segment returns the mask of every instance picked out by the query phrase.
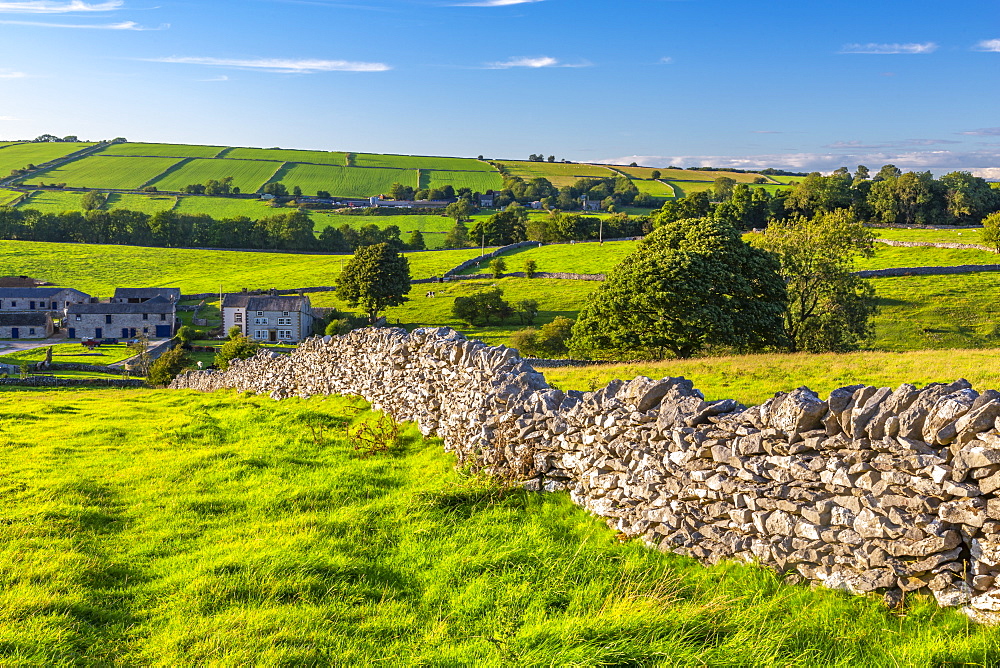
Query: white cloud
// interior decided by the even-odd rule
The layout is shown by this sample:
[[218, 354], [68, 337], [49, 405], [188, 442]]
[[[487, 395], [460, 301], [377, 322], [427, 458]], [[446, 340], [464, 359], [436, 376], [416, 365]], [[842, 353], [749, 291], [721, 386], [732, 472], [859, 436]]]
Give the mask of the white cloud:
[[989, 40], [983, 40], [976, 45], [975, 50], [990, 52], [1000, 52], [1000, 39], [991, 39]]
[[0, 69], [0, 79], [11, 79], [26, 78], [28, 75], [22, 72]]
[[196, 65], [253, 70], [292, 74], [308, 74], [320, 72], [381, 72], [391, 70], [391, 66], [381, 63], [356, 62], [337, 60], [295, 59], [231, 59], [207, 57], [167, 57], [147, 60], [154, 62]]
[[500, 69], [523, 68], [538, 69], [552, 67], [574, 68], [585, 67], [589, 67], [590, 63], [583, 62], [575, 64], [567, 63], [562, 63], [558, 59], [546, 56], [540, 57], [519, 57], [500, 62], [489, 63], [484, 67], [487, 69]]
[[68, 2], [36, 1], [6, 2], [0, 0], [0, 13], [21, 13], [54, 14], [77, 12], [99, 12], [112, 11], [122, 8], [124, 3], [120, 1], [114, 1], [98, 3], [88, 3], [77, 0], [73, 0]]
[[84, 29], [107, 30], [134, 31], [149, 31], [164, 30], [169, 28], [169, 24], [163, 24], [154, 28], [142, 26], [132, 21], [128, 21], [110, 24], [62, 24], [42, 22], [10, 20], [0, 20], [0, 24], [7, 25], [18, 25], [36, 27], [58, 28], [63, 29]]
[[904, 54], [927, 54], [932, 53], [937, 50], [938, 46], [935, 42], [927, 42], [925, 43], [870, 43], [864, 44], [856, 43], [844, 45], [840, 52], [842, 54], [870, 54], [881, 55]]
[[660, 65], [661, 64], [673, 64], [674, 60], [672, 57], [664, 57], [659, 60]]
[[962, 135], [981, 136], [1000, 136], [1000, 127], [992, 127], [990, 128], [981, 128], [976, 130], [957, 133]]
[[478, 0], [470, 2], [454, 3], [449, 6], [464, 7], [498, 7], [532, 3], [544, 1], [545, 0]]

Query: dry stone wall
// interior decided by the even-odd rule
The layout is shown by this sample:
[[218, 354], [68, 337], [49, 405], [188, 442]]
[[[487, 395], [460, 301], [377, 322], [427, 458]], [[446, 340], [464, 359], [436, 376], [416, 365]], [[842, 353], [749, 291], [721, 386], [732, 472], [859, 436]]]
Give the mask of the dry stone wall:
[[965, 380], [919, 388], [905, 384], [895, 389], [854, 385], [835, 390], [825, 402], [806, 387], [778, 395], [759, 406], [745, 407], [732, 400], [708, 401], [684, 378], [618, 380], [594, 392], [557, 391], [512, 349], [485, 346], [448, 329], [365, 329], [342, 336], [307, 339], [290, 357], [263, 352], [248, 360], [234, 362], [227, 372], [193, 372], [178, 377], [172, 388], [212, 391], [226, 388], [268, 394], [275, 399], [331, 394], [360, 395], [398, 420], [416, 421], [424, 435], [438, 435], [461, 462], [538, 490], [568, 490], [574, 502], [605, 518], [613, 529], [662, 550], [691, 555], [709, 564], [726, 559], [757, 563], [789, 575], [856, 593], [876, 592], [893, 604], [912, 591], [932, 594], [942, 606], [959, 606], [978, 622], [1000, 622], [1000, 446], [1000, 392], [977, 393]]

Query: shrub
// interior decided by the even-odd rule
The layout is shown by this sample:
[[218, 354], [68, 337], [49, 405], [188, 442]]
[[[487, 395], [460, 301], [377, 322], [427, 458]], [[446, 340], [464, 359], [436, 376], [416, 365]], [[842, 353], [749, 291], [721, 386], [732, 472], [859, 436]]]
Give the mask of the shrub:
[[524, 272], [527, 278], [533, 278], [537, 271], [537, 262], [533, 259], [526, 259], [524, 262]]
[[179, 328], [174, 336], [180, 343], [183, 348], [188, 350], [191, 348], [191, 344], [195, 339], [198, 333], [191, 327], [186, 325]]
[[496, 318], [501, 321], [513, 314], [513, 308], [503, 298], [503, 291], [496, 287], [496, 289], [484, 291], [468, 296], [455, 298], [452, 311], [453, 315], [461, 321], [471, 325], [489, 324], [492, 318]]
[[220, 369], [225, 371], [228, 367], [230, 362], [235, 359], [245, 359], [253, 356], [260, 349], [260, 344], [241, 334], [240, 334], [225, 342], [215, 357], [215, 365]]
[[242, 335], [243, 333], [241, 326], [233, 326], [228, 330], [227, 335], [228, 339], [232, 339]]
[[510, 337], [511, 346], [517, 349], [520, 355], [524, 357], [534, 357], [538, 355], [538, 329], [531, 327], [513, 332]]
[[507, 268], [505, 260], [501, 257], [496, 257], [490, 261], [489, 265], [493, 278], [502, 278], [503, 273], [505, 272]]
[[159, 387], [168, 386], [172, 381], [191, 361], [182, 347], [176, 347], [165, 352], [151, 364], [147, 378], [148, 384]]

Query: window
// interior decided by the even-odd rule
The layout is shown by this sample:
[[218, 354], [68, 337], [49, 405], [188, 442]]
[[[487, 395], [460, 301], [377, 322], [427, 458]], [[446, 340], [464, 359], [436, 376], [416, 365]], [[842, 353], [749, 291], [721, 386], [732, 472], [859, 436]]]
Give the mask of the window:
[[12, 301], [11, 304], [11, 308], [16, 308], [17, 304], [17, 302], [16, 301]]
[[264, 314], [264, 312], [262, 311], [257, 311], [257, 316], [263, 316]]
[[291, 330], [278, 330], [278, 339], [285, 340], [291, 340], [293, 337]]
[[255, 318], [254, 323], [256, 325], [265, 325], [269, 324], [268, 322], [268, 318], [264, 318], [258, 317], [259, 318]]
[[149, 318], [149, 314], [145, 313], [142, 314], [142, 319], [144, 320], [148, 320]]
[[254, 338], [258, 340], [268, 340], [268, 330], [256, 330], [254, 334]]
[[235, 323], [240, 324], [243, 322], [243, 313], [241, 312], [236, 312], [234, 315], [234, 319]]
[[75, 316], [75, 320], [78, 321], [82, 320], [82, 316], [80, 314], [76, 314]]
[[35, 328], [29, 328], [29, 336], [34, 336], [36, 332]]
[[290, 318], [277, 318], [277, 323], [279, 326], [284, 325], [292, 325], [292, 319]]
[[108, 314], [109, 315], [105, 315], [105, 323], [107, 324], [111, 324], [112, 322], [112, 315]]
[[165, 314], [160, 314], [160, 320], [162, 321], [166, 321], [167, 317], [167, 315]]
[[143, 333], [144, 335], [148, 335], [148, 327], [144, 327], [143, 329]]
[[286, 311], [281, 314], [284, 316], [288, 316], [289, 314], [290, 313]]

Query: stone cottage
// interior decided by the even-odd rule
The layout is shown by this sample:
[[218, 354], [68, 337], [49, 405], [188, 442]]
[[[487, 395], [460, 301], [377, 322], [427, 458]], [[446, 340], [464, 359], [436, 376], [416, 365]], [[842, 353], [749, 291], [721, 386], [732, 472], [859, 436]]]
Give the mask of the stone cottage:
[[46, 311], [59, 318], [69, 305], [85, 303], [90, 301], [90, 296], [76, 289], [60, 287], [14, 287], [10, 288], [0, 288], [0, 312]]
[[296, 343], [311, 335], [314, 317], [308, 297], [300, 296], [253, 295], [247, 294], [231, 294], [224, 297], [222, 306], [224, 329], [227, 333], [232, 327], [239, 327], [246, 336], [259, 341]]
[[113, 338], [130, 339], [143, 334], [151, 338], [169, 338], [174, 335], [176, 327], [176, 304], [160, 295], [140, 303], [100, 303], [74, 304], [68, 308], [65, 324], [70, 339], [96, 339]]
[[49, 311], [39, 311], [33, 312], [27, 311], [25, 312], [0, 312], [0, 339], [44, 339], [52, 336], [54, 329], [53, 317]]

